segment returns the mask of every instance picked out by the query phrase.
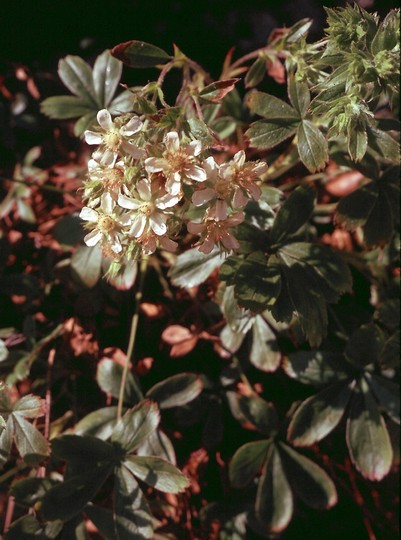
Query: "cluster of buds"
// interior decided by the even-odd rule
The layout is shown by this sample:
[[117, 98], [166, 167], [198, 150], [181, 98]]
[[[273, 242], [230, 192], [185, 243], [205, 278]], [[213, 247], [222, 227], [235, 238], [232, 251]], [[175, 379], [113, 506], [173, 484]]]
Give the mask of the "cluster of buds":
[[144, 254], [151, 254], [159, 247], [171, 251], [177, 247], [176, 239], [185, 223], [189, 232], [199, 236], [197, 244], [201, 252], [210, 253], [215, 246], [228, 253], [240, 246], [231, 229], [243, 221], [244, 217], [243, 209], [251, 199], [258, 200], [261, 192], [255, 181], [267, 170], [267, 164], [260, 162], [246, 162], [244, 151], [239, 151], [231, 161], [219, 165], [212, 156], [206, 156], [200, 140], [191, 140], [191, 134], [181, 134], [176, 131], [163, 131], [152, 126], [149, 119], [142, 119], [135, 115], [118, 116], [113, 120], [109, 112], [105, 109], [98, 112], [97, 119], [99, 126], [95, 131], [85, 131], [85, 139], [88, 144], [97, 146], [88, 164], [88, 177], [84, 187], [85, 206], [80, 215], [89, 231], [84, 240], [87, 246], [100, 245], [104, 255], [118, 261], [136, 260]]

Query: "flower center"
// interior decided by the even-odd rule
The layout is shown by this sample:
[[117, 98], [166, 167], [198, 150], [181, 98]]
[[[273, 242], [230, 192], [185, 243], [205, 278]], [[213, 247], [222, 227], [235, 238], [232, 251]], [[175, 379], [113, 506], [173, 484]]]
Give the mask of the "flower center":
[[180, 150], [177, 151], [172, 153], [168, 153], [167, 160], [170, 166], [170, 168], [173, 172], [177, 172], [181, 171], [186, 167], [188, 163], [189, 157], [184, 151]]
[[98, 220], [98, 229], [102, 232], [109, 232], [115, 228], [115, 223], [113, 219], [109, 216], [105, 215], [104, 216], [100, 216]]
[[154, 204], [150, 202], [149, 202], [142, 204], [139, 208], [139, 212], [145, 215], [145, 216], [149, 216], [153, 213], [154, 209]]
[[123, 183], [124, 177], [124, 172], [120, 169], [114, 168], [112, 169], [106, 170], [104, 171], [104, 175], [105, 175], [103, 179], [108, 188], [112, 189], [120, 187]]
[[118, 132], [114, 130], [112, 130], [105, 133], [103, 139], [106, 146], [113, 151], [117, 151], [121, 143], [121, 138]]

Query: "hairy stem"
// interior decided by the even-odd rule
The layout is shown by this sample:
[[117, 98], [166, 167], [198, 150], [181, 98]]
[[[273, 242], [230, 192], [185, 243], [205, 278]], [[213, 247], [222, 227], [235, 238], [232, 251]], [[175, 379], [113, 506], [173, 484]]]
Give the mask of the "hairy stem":
[[[128, 346], [120, 385], [117, 412], [117, 420], [121, 419], [122, 413], [125, 389], [131, 358], [134, 350], [137, 332], [139, 317], [139, 310], [141, 299], [142, 299], [145, 276], [148, 264], [148, 256], [143, 256], [140, 266], [139, 273], [139, 280], [137, 290], [135, 296], [135, 310], [132, 319]], [[139, 388], [138, 391], [140, 393]]]

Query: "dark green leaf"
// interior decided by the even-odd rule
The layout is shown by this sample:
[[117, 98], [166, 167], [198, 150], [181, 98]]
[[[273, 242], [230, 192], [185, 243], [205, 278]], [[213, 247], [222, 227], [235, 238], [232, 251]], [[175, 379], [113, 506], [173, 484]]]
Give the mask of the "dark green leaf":
[[341, 355], [334, 353], [314, 350], [310, 351], [303, 351], [299, 351], [291, 354], [283, 361], [283, 367], [286, 373], [291, 377], [296, 379], [303, 384], [309, 384], [315, 386], [321, 386], [343, 380], [348, 378], [353, 374], [348, 369]]
[[297, 132], [297, 146], [300, 158], [309, 171], [313, 173], [324, 168], [325, 165], [329, 158], [328, 149], [328, 145], [326, 139], [319, 129], [314, 124], [307, 120], [303, 120], [299, 125]]
[[246, 98], [246, 104], [252, 112], [261, 116], [270, 121], [280, 121], [285, 126], [295, 122], [299, 122], [300, 118], [298, 112], [285, 102], [274, 96], [258, 91], [251, 91]]
[[191, 373], [182, 373], [172, 376], [156, 384], [147, 392], [146, 396], [158, 403], [160, 409], [182, 406], [196, 398], [202, 392], [202, 381], [198, 375]]
[[238, 449], [233, 456], [229, 466], [229, 477], [232, 485], [237, 488], [242, 488], [249, 484], [258, 474], [262, 465], [267, 457], [267, 450], [272, 441], [268, 440], [264, 440], [262, 441], [256, 441], [245, 444]]
[[271, 372], [276, 370], [279, 366], [281, 355], [277, 343], [276, 337], [274, 333], [263, 317], [260, 315], [256, 315], [252, 329], [252, 345], [249, 358], [252, 364], [259, 369], [266, 372]]
[[361, 161], [365, 154], [366, 153], [368, 141], [366, 129], [364, 126], [357, 125], [352, 127], [348, 133], [348, 151], [353, 161], [357, 162]]
[[82, 221], [78, 215], [68, 215], [58, 220], [51, 232], [55, 239], [61, 244], [67, 246], [74, 246], [79, 243], [83, 241], [84, 233], [82, 226]]
[[102, 54], [98, 56], [94, 64], [93, 71], [93, 81], [98, 103], [102, 108], [107, 108], [111, 101], [119, 83], [122, 71], [122, 64], [106, 50]]
[[77, 515], [96, 494], [109, 476], [113, 468], [113, 464], [110, 463], [98, 465], [91, 463], [90, 468], [81, 472], [78, 476], [74, 476], [50, 489], [42, 499], [41, 512], [45, 520], [54, 520], [59, 519], [65, 521]]
[[88, 464], [97, 463], [103, 463], [104, 464], [112, 462], [115, 458], [115, 450], [111, 444], [89, 435], [65, 434], [52, 440], [52, 446], [53, 456], [61, 460], [67, 461], [83, 471], [87, 470]]
[[340, 200], [337, 206], [336, 213], [336, 222], [347, 225], [347, 228], [354, 229], [359, 226], [365, 224], [378, 198], [378, 188], [376, 182], [370, 182]]
[[114, 47], [111, 51], [112, 55], [130, 67], [137, 68], [149, 68], [164, 64], [173, 58], [163, 50], [151, 44], [142, 41], [132, 40], [120, 44]]
[[289, 28], [285, 37], [285, 43], [294, 43], [298, 41], [303, 37], [307, 35], [309, 29], [312, 25], [313, 21], [307, 18], [304, 18], [299, 21]]
[[285, 470], [292, 486], [297, 494], [306, 505], [315, 508], [330, 508], [337, 503], [337, 494], [335, 486], [333, 482], [322, 468], [297, 452], [284, 443], [280, 443], [280, 452]]
[[108, 439], [110, 437], [116, 422], [117, 412], [117, 407], [115, 406], [98, 409], [90, 413], [83, 418], [75, 425], [74, 430], [75, 434], [80, 435], [89, 435], [104, 440]]
[[65, 86], [75, 95], [82, 98], [86, 102], [92, 104], [92, 108], [99, 108], [99, 104], [96, 99], [92, 75], [92, 70], [88, 64], [81, 58], [77, 56], [68, 55], [59, 62], [58, 71], [60, 77]]
[[292, 105], [299, 114], [300, 117], [304, 118], [308, 110], [310, 103], [310, 92], [308, 86], [305, 82], [296, 80], [296, 78], [294, 75], [290, 75], [288, 79], [288, 95]]
[[294, 135], [297, 129], [299, 122], [294, 120], [290, 122], [284, 123], [278, 120], [277, 121], [265, 120], [260, 120], [251, 124], [249, 129], [246, 131], [246, 135], [250, 141], [250, 146], [262, 149], [270, 149]]
[[92, 521], [102, 536], [107, 540], [118, 540], [115, 532], [114, 527], [113, 513], [106, 508], [95, 505], [90, 503], [84, 508], [84, 512], [87, 517]]
[[[118, 399], [120, 390], [123, 368], [121, 365], [108, 358], [105, 358], [98, 363], [96, 379], [100, 387], [105, 393], [110, 394], [115, 398]], [[128, 372], [124, 389], [124, 402], [131, 405], [138, 403], [143, 397], [142, 393], [132, 373]]]
[[18, 480], [13, 483], [10, 491], [11, 495], [15, 498], [17, 503], [27, 507], [31, 507], [45, 495], [47, 491], [57, 483], [56, 481], [50, 478], [24, 478], [26, 479]]
[[8, 461], [11, 450], [12, 441], [13, 433], [13, 426], [12, 417], [9, 417], [8, 422], [7, 420], [6, 428], [0, 431], [0, 467], [4, 465]]
[[69, 96], [53, 96], [45, 99], [41, 104], [41, 112], [51, 118], [56, 119], [67, 119], [76, 118], [92, 112], [94, 108], [93, 103], [85, 101], [83, 98], [75, 96]]
[[346, 434], [347, 443], [352, 461], [356, 467], [364, 477], [370, 480], [380, 480], [387, 475], [391, 468], [393, 453], [389, 435], [384, 421], [378, 409], [376, 402], [371, 393], [365, 380], [361, 380], [359, 391], [353, 398], [352, 404], [347, 423]]
[[145, 400], [126, 412], [120, 421], [116, 425], [113, 430], [111, 440], [119, 444], [127, 453], [135, 449], [153, 433], [159, 424], [160, 418], [159, 410], [156, 404], [148, 400]]
[[271, 232], [271, 239], [273, 243], [278, 243], [290, 237], [294, 234], [308, 221], [312, 214], [314, 208], [315, 198], [315, 193], [313, 189], [301, 186], [291, 193], [291, 194], [281, 207], [276, 216]]
[[368, 142], [369, 146], [375, 150], [387, 160], [395, 163], [399, 163], [400, 156], [400, 152], [399, 143], [390, 135], [384, 131], [369, 126], [367, 129], [368, 138]]
[[176, 458], [173, 444], [166, 434], [159, 429], [157, 429], [145, 440], [144, 440], [136, 450], [136, 454], [142, 456], [156, 456], [161, 458], [174, 464], [176, 464]]
[[375, 396], [387, 413], [395, 422], [400, 423], [400, 386], [395, 382], [375, 374], [366, 374], [368, 382]]
[[252, 88], [258, 85], [262, 81], [266, 74], [266, 60], [262, 58], [258, 58], [251, 66], [246, 74], [244, 82], [246, 88]]
[[379, 357], [384, 344], [383, 339], [378, 327], [373, 324], [367, 324], [369, 325], [364, 325], [354, 332], [349, 340], [345, 349], [345, 357], [354, 365], [361, 367], [376, 363]]
[[[264, 253], [258, 251], [249, 255], [239, 267], [235, 275], [235, 295], [238, 301], [241, 306], [254, 311], [261, 311], [274, 303], [280, 291], [281, 285], [281, 276], [277, 266], [268, 264], [268, 259]], [[252, 275], [252, 281], [248, 278]]]
[[151, 540], [153, 536], [152, 516], [147, 503], [142, 492], [133, 476], [129, 470], [123, 466], [117, 469], [115, 477], [114, 504], [114, 524], [117, 540]]
[[9, 529], [4, 536], [4, 540], [48, 540], [48, 538], [45, 534], [42, 525], [38, 521], [33, 515], [26, 515], [14, 521], [11, 525]]
[[210, 254], [206, 255], [201, 252], [197, 249], [191, 249], [184, 252], [178, 256], [176, 261], [169, 272], [169, 275], [174, 285], [182, 287], [192, 287], [198, 285], [207, 279], [207, 278], [214, 270], [222, 265], [225, 260], [225, 256], [221, 254], [220, 250], [213, 250]]
[[320, 392], [304, 401], [294, 414], [288, 428], [288, 439], [296, 446], [309, 446], [322, 439], [336, 427], [341, 419], [352, 393], [352, 386], [346, 381], [340, 381], [324, 389]]
[[101, 273], [102, 252], [100, 247], [97, 245], [93, 247], [79, 246], [72, 256], [71, 261], [71, 269], [74, 275], [78, 277], [79, 281], [88, 287], [91, 288], [95, 286], [100, 277]]
[[168, 493], [178, 493], [184, 491], [189, 485], [189, 481], [187, 477], [172, 464], [160, 458], [152, 456], [128, 456], [124, 462], [124, 466], [134, 475], [147, 484], [161, 491]]
[[37, 466], [50, 453], [49, 448], [49, 443], [36, 427], [35, 427], [22, 416], [18, 414], [13, 414], [12, 416], [15, 442], [19, 452], [24, 461]]
[[239, 306], [234, 294], [234, 286], [227, 286], [225, 289], [221, 306], [227, 322], [230, 328], [236, 335], [241, 336], [241, 334], [245, 334], [252, 326], [254, 321], [254, 316], [249, 311], [244, 309]]
[[394, 222], [392, 208], [392, 202], [387, 193], [384, 189], [381, 189], [374, 205], [363, 228], [364, 238], [365, 242], [370, 245], [381, 245], [388, 242], [391, 238], [394, 232]]
[[276, 430], [278, 426], [278, 420], [276, 411], [272, 403], [269, 403], [257, 395], [246, 396], [233, 392], [227, 392], [228, 402], [232, 413], [237, 420], [246, 425], [251, 425], [252, 427], [265, 435], [270, 436], [274, 430]]
[[293, 510], [293, 497], [280, 457], [279, 453], [274, 446], [272, 446], [267, 460], [264, 465], [262, 475], [260, 479], [257, 491], [255, 508], [257, 517], [266, 527], [269, 532], [278, 533], [285, 529], [292, 518]]
[[93, 128], [97, 124], [97, 120], [96, 119], [97, 114], [95, 111], [86, 114], [83, 116], [75, 123], [74, 128], [74, 134], [76, 137], [80, 137], [84, 134], [85, 130]]

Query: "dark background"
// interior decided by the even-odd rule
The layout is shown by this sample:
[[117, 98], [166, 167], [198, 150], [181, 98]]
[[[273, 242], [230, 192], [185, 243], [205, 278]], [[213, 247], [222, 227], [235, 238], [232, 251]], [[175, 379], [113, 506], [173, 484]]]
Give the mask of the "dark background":
[[[265, 44], [267, 36], [276, 27], [292, 25], [303, 17], [313, 18], [312, 39], [319, 37], [325, 24], [324, 5], [331, 7], [346, 5], [346, 0], [275, 0], [250, 0], [246, 1], [224, 0], [118, 0], [106, 2], [102, 0], [0, 0], [0, 61], [3, 67], [9, 63], [24, 64], [31, 68], [51, 68], [56, 65], [59, 58], [69, 54], [77, 54], [89, 58], [103, 50], [125, 41], [135, 39], [150, 42], [171, 52], [173, 42], [190, 57], [199, 62], [217, 78], [226, 52], [236, 45], [236, 57]], [[396, 0], [360, 0], [360, 4], [384, 14], [391, 8], [398, 5]]]

